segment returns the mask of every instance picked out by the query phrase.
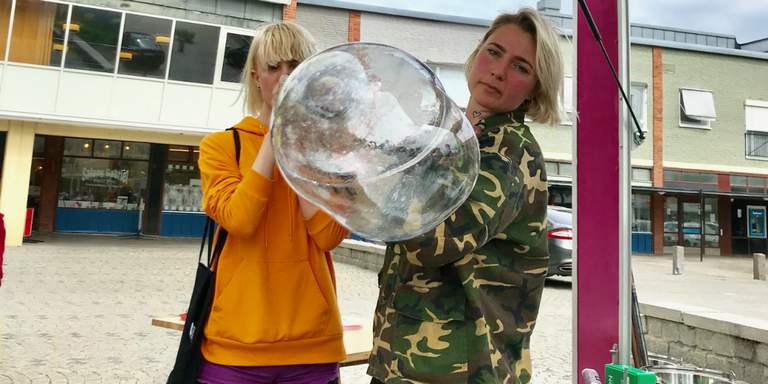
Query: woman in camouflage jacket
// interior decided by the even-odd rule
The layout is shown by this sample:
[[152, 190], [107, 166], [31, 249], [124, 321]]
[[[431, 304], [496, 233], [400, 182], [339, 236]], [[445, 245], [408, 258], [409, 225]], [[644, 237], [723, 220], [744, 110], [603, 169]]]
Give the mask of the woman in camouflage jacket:
[[537, 315], [548, 264], [547, 241], [545, 233], [548, 194], [544, 160], [539, 145], [524, 121], [525, 115], [536, 122], [555, 124], [558, 120], [558, 98], [563, 71], [557, 35], [535, 10], [523, 9], [517, 13], [498, 16], [476, 49], [467, 60], [466, 73], [471, 96], [466, 115], [475, 126], [481, 150], [480, 176], [468, 199], [445, 221], [429, 232], [410, 240], [388, 244], [384, 264], [379, 276], [380, 291], [374, 321], [374, 343], [368, 369], [374, 383], [477, 383], [529, 383], [531, 378], [529, 343]]

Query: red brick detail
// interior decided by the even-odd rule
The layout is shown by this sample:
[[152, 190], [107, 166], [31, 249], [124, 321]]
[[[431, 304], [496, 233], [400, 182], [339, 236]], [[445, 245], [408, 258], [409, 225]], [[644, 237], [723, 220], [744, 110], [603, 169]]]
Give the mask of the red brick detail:
[[360, 36], [361, 14], [359, 11], [349, 11], [348, 22], [348, 42], [356, 42], [360, 41]]
[[653, 97], [652, 119], [653, 123], [652, 131], [653, 141], [653, 173], [652, 178], [654, 187], [664, 187], [663, 170], [663, 137], [664, 133], [663, 124], [663, 67], [662, 52], [661, 48], [655, 47], [652, 50], [652, 79], [653, 87], [652, 91]]
[[725, 192], [731, 192], [730, 176], [729, 174], [718, 174], [718, 191]]
[[290, 4], [284, 6], [283, 11], [283, 21], [295, 21], [296, 19], [297, 0], [291, 0]]

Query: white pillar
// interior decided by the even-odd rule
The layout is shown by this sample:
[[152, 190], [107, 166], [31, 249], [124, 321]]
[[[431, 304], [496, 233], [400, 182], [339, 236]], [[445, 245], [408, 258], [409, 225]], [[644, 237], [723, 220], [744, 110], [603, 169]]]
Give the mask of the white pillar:
[[761, 280], [766, 281], [766, 255], [762, 253], [753, 253], [753, 276], [755, 280]]
[[6, 237], [6, 246], [21, 246], [23, 239], [23, 235], [33, 152], [35, 132], [34, 128], [35, 123], [19, 121], [7, 121], [3, 123], [8, 127], [3, 165], [2, 176], [0, 183], [0, 211], [5, 215]]
[[673, 274], [678, 275], [683, 274], [684, 268], [685, 252], [685, 248], [682, 246], [675, 246], [674, 248], [675, 250], [673, 256]]

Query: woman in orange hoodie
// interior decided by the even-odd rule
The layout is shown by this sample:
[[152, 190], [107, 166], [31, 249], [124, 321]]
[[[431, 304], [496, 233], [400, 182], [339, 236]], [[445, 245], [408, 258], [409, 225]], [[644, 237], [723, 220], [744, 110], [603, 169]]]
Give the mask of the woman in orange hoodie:
[[200, 145], [200, 161], [205, 212], [230, 233], [217, 265], [214, 299], [209, 319], [205, 327], [202, 351], [205, 361], [199, 375], [200, 383], [289, 383], [324, 384], [338, 381], [338, 362], [344, 359], [343, 333], [335, 292], [334, 273], [330, 253], [349, 233], [328, 215], [300, 197], [290, 188], [277, 169], [270, 139], [269, 126], [273, 98], [282, 78], [314, 52], [314, 42], [306, 30], [293, 23], [275, 23], [259, 28], [253, 40], [243, 74], [246, 106], [250, 115], [235, 126], [241, 141], [239, 166], [232, 131], [215, 132], [205, 137]]

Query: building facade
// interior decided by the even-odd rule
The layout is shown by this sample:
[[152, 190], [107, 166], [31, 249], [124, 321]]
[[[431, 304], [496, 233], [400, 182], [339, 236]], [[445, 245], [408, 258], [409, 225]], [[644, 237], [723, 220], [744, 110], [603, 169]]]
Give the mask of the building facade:
[[[197, 145], [203, 134], [233, 125], [243, 113], [238, 80], [253, 29], [262, 23], [285, 19], [304, 25], [315, 37], [320, 49], [351, 41], [368, 41], [392, 45], [412, 53], [433, 69], [454, 101], [464, 107], [468, 100], [463, 64], [491, 21], [408, 11], [328, 0], [260, 1], [228, 0], [126, 1], [117, 9], [112, 1], [56, 1], [0, 0], [0, 132], [4, 144], [0, 209], [8, 217], [8, 244], [20, 244], [26, 207], [34, 208], [34, 227], [38, 231], [140, 233], [174, 236], [199, 234], [201, 226], [199, 179], [196, 166]], [[768, 59], [762, 40], [740, 45], [733, 36], [644, 25], [632, 25], [630, 98], [647, 140], [633, 151], [633, 250], [645, 253], [661, 253], [675, 245], [686, 245], [691, 253], [742, 254], [767, 250], [765, 214], [768, 197]], [[552, 127], [532, 124], [547, 159], [552, 204], [571, 206], [573, 125], [575, 110], [572, 19], [554, 7], [542, 11], [562, 32], [560, 41], [566, 65], [562, 98], [564, 110], [563, 123]]]

